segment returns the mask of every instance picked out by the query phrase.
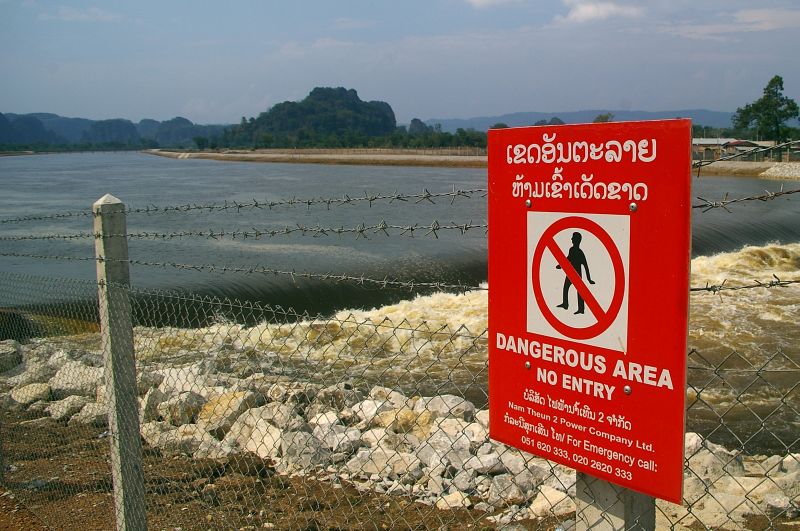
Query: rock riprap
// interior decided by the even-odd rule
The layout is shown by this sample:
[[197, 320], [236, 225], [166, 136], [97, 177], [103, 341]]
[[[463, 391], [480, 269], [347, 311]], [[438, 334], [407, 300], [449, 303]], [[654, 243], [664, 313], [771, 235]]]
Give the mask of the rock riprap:
[[[326, 386], [253, 371], [225, 372], [207, 360], [180, 367], [141, 361], [137, 377], [142, 441], [166, 455], [185, 455], [197, 458], [224, 459], [236, 454], [247, 454], [274, 461], [279, 472], [305, 475], [325, 481], [351, 481], [359, 490], [403, 495], [440, 509], [465, 508], [491, 514], [490, 520], [503, 525], [524, 518], [564, 517], [575, 510], [575, 471], [488, 439], [489, 414], [464, 398], [450, 394], [423, 397], [406, 395], [399, 390], [378, 386], [363, 390], [344, 382]], [[688, 432], [685, 440], [686, 460], [684, 506], [658, 502], [659, 525], [741, 526], [753, 515], [796, 519], [800, 494], [800, 455], [746, 456]], [[8, 341], [0, 342], [0, 387], [5, 405], [42, 413], [42, 422], [103, 426], [107, 421], [104, 375], [98, 351], [59, 350], [41, 339], [24, 345]]]

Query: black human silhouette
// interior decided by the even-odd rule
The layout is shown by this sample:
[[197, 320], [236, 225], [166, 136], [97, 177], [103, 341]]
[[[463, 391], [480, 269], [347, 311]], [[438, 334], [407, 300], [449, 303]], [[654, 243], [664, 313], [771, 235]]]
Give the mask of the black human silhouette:
[[[571, 239], [573, 244], [568, 253], [567, 258], [570, 263], [580, 278], [582, 278], [582, 272], [581, 265], [585, 269], [588, 281], [591, 285], [596, 283], [592, 280], [585, 255], [580, 248], [580, 244], [582, 237], [580, 233], [574, 232]], [[556, 307], [565, 309], [569, 308], [568, 296], [569, 288], [573, 285], [568, 276], [565, 276], [563, 288], [562, 303]], [[578, 307], [575, 314], [584, 314], [584, 300], [578, 291], [577, 295]], [[555, 267], [561, 269], [560, 264]]]

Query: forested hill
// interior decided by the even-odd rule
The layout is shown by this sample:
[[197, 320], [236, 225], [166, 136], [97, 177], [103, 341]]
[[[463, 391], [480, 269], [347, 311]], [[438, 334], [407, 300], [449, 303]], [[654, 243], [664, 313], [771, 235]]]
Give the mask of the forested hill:
[[362, 101], [354, 89], [317, 87], [304, 100], [297, 102], [287, 101], [276, 105], [256, 118], [242, 119], [241, 124], [226, 131], [221, 138], [223, 145], [251, 145], [262, 147], [324, 146], [331, 147], [365, 144], [369, 138], [391, 135], [396, 130], [396, 119], [390, 104], [380, 101]]
[[28, 114], [0, 113], [0, 149], [41, 149], [45, 150], [58, 149], [136, 149], [152, 147], [169, 147], [190, 148], [195, 145], [195, 139], [199, 137], [205, 138], [218, 136], [227, 125], [199, 125], [179, 116], [162, 122], [150, 119], [144, 119], [137, 123], [124, 119], [93, 120], [82, 118], [69, 118], [50, 113], [32, 113]]

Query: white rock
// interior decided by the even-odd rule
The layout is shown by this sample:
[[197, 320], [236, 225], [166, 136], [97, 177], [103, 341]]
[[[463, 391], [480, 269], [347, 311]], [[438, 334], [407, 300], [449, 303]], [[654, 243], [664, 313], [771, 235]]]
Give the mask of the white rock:
[[329, 449], [334, 453], [350, 454], [362, 445], [361, 431], [355, 428], [350, 428], [337, 424], [317, 426], [311, 433], [322, 442], [325, 447]]
[[186, 424], [193, 423], [205, 402], [205, 398], [198, 394], [187, 390], [160, 403], [156, 408], [160, 417], [175, 426], [180, 426]]
[[280, 456], [280, 449], [281, 439], [283, 432], [278, 428], [271, 424], [266, 419], [257, 419], [250, 431], [250, 434], [241, 446], [243, 448], [264, 459], [269, 458], [275, 458]]
[[473, 422], [464, 427], [463, 432], [470, 440], [472, 447], [478, 446], [488, 441], [489, 437], [488, 430], [478, 422]]
[[468, 459], [464, 464], [464, 469], [469, 470], [473, 470], [479, 474], [496, 474], [507, 471], [506, 470], [497, 454], [492, 453], [479, 456], [474, 456]]
[[759, 509], [749, 500], [743, 496], [716, 492], [703, 497], [699, 505], [692, 507], [692, 511], [700, 522], [707, 527], [737, 527], [744, 523], [746, 516], [760, 514]]
[[367, 446], [371, 447], [384, 446], [393, 448], [399, 442], [399, 437], [385, 428], [372, 428], [363, 432], [361, 438], [362, 442]]
[[492, 478], [487, 497], [487, 502], [495, 507], [499, 507], [520, 504], [525, 501], [526, 496], [515, 482], [513, 476], [506, 474], [502, 474]]
[[239, 450], [236, 446], [212, 439], [213, 440], [205, 439], [201, 441], [201, 443], [197, 450], [193, 453], [192, 457], [196, 459], [225, 459], [239, 453]]
[[28, 405], [41, 400], [48, 400], [51, 395], [51, 389], [49, 385], [44, 383], [33, 383], [11, 390], [10, 395], [11, 399], [20, 404], [24, 405]]
[[140, 427], [140, 433], [144, 441], [150, 446], [154, 448], [160, 448], [160, 443], [161, 435], [171, 429], [171, 426], [165, 422], [154, 421], [141, 424]]
[[95, 397], [98, 385], [102, 385], [104, 380], [104, 369], [101, 367], [91, 367], [76, 361], [67, 361], [48, 382], [51, 388], [53, 395], [57, 398], [64, 398], [71, 395], [78, 395], [91, 397]]
[[312, 470], [312, 469], [323, 468], [329, 464], [331, 456], [331, 451], [323, 446], [321, 442], [311, 434], [306, 432], [284, 432], [281, 438], [280, 445], [282, 457], [281, 464], [289, 469]]
[[400, 409], [408, 405], [408, 398], [402, 393], [386, 387], [376, 386], [369, 391], [369, 397], [372, 399], [389, 402], [393, 407], [395, 409]]
[[453, 395], [440, 395], [428, 398], [422, 398], [418, 400], [414, 407], [414, 411], [419, 412], [426, 411], [430, 411], [434, 417], [452, 417], [470, 421], [474, 418], [475, 410], [475, 406], [470, 402], [461, 397]]
[[387, 475], [391, 465], [391, 460], [397, 456], [398, 452], [381, 447], [363, 448], [350, 460], [345, 465], [347, 471], [353, 474], [364, 476], [368, 476], [372, 474]]
[[734, 452], [728, 451], [721, 447], [717, 447], [715, 453], [705, 448], [699, 448], [688, 458], [690, 475], [695, 475], [707, 483], [711, 484], [728, 475], [737, 476], [744, 476], [744, 466], [741, 456]]
[[800, 471], [800, 453], [792, 453], [783, 458], [781, 465], [781, 470], [786, 473], [794, 473]]
[[419, 459], [414, 455], [406, 452], [397, 452], [394, 456], [389, 459], [390, 470], [388, 478], [401, 480], [401, 482], [410, 483], [419, 479], [423, 476], [423, 465]]
[[22, 363], [22, 354], [21, 354], [18, 341], [13, 340], [0, 341], [0, 373], [8, 371]]
[[468, 438], [462, 434], [455, 436], [451, 436], [441, 430], [436, 430], [431, 432], [430, 438], [420, 443], [417, 453], [422, 462], [429, 466], [433, 466], [439, 463], [448, 462], [460, 468], [466, 460], [470, 458], [470, 442]]
[[74, 415], [83, 409], [90, 400], [88, 397], [73, 395], [62, 400], [50, 403], [44, 410], [55, 420], [62, 421], [67, 421]]
[[311, 403], [312, 405], [316, 403], [328, 406], [327, 409], [331, 409], [340, 411], [357, 403], [363, 400], [363, 394], [359, 391], [353, 389], [348, 384], [342, 383], [324, 388], [318, 391], [314, 399]]
[[97, 427], [104, 427], [108, 425], [108, 405], [94, 402], [88, 402], [81, 410], [71, 418], [68, 424], [69, 426], [84, 425], [89, 425]]
[[341, 424], [340, 420], [336, 412], [332, 411], [326, 411], [328, 412], [319, 413], [308, 419], [308, 423], [312, 428], [330, 426], [330, 425]]
[[451, 437], [455, 437], [463, 434], [466, 427], [470, 424], [462, 419], [442, 417], [439, 417], [434, 421], [432, 429], [439, 429]]
[[476, 412], [475, 417], [476, 422], [478, 422], [481, 426], [487, 430], [489, 429], [489, 409], [485, 409]]
[[545, 485], [573, 496], [575, 495], [576, 481], [576, 474], [574, 469], [568, 468], [561, 465], [554, 465], [551, 474], [545, 479], [544, 484]]
[[780, 493], [770, 493], [764, 497], [762, 510], [771, 518], [780, 517], [795, 518], [797, 514], [797, 510], [793, 507], [790, 499], [786, 496]]
[[159, 446], [161, 450], [168, 454], [178, 454], [191, 455], [198, 451], [202, 446], [217, 445], [217, 441], [206, 431], [194, 424], [185, 424], [161, 434], [159, 438]]
[[260, 396], [251, 391], [236, 391], [221, 394], [207, 401], [197, 415], [197, 424], [201, 426], [219, 439], [223, 438], [230, 429], [235, 420], [245, 411], [258, 405]]
[[46, 362], [34, 360], [28, 360], [21, 366], [10, 372], [15, 373], [19, 370], [19, 374], [8, 378], [7, 383], [14, 387], [22, 387], [34, 383], [45, 383], [56, 374], [56, 369], [47, 364]]
[[285, 431], [298, 431], [307, 429], [307, 425], [303, 418], [299, 415], [294, 405], [281, 403], [277, 402], [273, 402], [261, 407], [249, 409], [246, 413], [267, 420], [279, 428]]
[[139, 399], [139, 405], [140, 411], [139, 416], [140, 420], [140, 424], [158, 420], [159, 418], [158, 406], [167, 399], [167, 396], [157, 388], [154, 388], [149, 391], [143, 397]]
[[155, 371], [164, 378], [158, 386], [158, 389], [168, 396], [184, 392], [193, 391], [197, 392], [200, 388], [205, 387], [205, 383], [207, 370], [202, 361], [188, 366], [168, 368]]
[[372, 422], [376, 415], [382, 412], [394, 409], [391, 403], [385, 400], [379, 400], [367, 399], [353, 405], [351, 408], [360, 420], [368, 424]]
[[164, 381], [164, 375], [156, 371], [146, 370], [147, 371], [142, 371], [137, 374], [137, 386], [138, 394], [141, 396], [147, 393], [152, 388], [157, 387]]
[[437, 509], [443, 510], [461, 508], [469, 508], [472, 504], [467, 494], [460, 491], [456, 491], [443, 496], [437, 500], [435, 505]]
[[529, 515], [534, 518], [541, 518], [554, 516], [558, 517], [566, 515], [575, 511], [576, 507], [574, 502], [570, 496], [559, 490], [543, 485], [540, 489], [538, 494], [532, 503], [529, 509]]
[[461, 491], [470, 492], [475, 489], [476, 481], [476, 472], [473, 470], [461, 470], [452, 478], [452, 485]]

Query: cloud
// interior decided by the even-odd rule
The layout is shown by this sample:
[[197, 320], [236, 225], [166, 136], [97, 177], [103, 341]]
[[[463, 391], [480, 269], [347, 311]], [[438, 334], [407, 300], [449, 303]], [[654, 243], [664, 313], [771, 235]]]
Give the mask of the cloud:
[[494, 7], [499, 5], [517, 2], [519, 0], [465, 0], [475, 8], [485, 8]]
[[583, 23], [614, 18], [638, 18], [644, 14], [643, 9], [637, 6], [620, 4], [621, 3], [589, 0], [561, 0], [570, 9], [566, 16], [560, 16], [556, 17], [556, 22], [575, 23]]
[[800, 10], [784, 9], [747, 9], [737, 11], [726, 17], [719, 17], [723, 21], [707, 24], [690, 24], [674, 23], [660, 27], [662, 32], [693, 39], [706, 40], [724, 40], [740, 33], [764, 32], [785, 29], [800, 29]]
[[96, 7], [91, 7], [84, 9], [79, 9], [63, 6], [58, 8], [55, 13], [50, 12], [42, 13], [39, 17], [44, 20], [57, 20], [67, 22], [111, 22], [121, 20], [121, 16]]
[[372, 28], [376, 25], [376, 22], [372, 20], [364, 20], [349, 18], [337, 18], [334, 22], [334, 28], [338, 30], [356, 30]]

